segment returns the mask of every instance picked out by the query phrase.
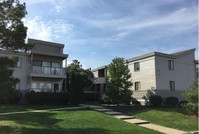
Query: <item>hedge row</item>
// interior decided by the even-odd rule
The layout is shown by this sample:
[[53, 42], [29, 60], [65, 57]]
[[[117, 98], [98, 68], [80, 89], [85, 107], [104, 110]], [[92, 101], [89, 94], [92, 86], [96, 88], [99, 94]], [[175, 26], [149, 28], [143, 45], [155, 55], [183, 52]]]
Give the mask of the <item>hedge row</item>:
[[178, 103], [179, 101], [177, 97], [172, 97], [174, 96], [168, 97], [164, 100], [166, 101], [164, 103], [163, 100], [161, 96], [157, 95], [153, 95], [149, 97], [149, 100], [152, 105], [156, 107], [158, 107], [162, 105], [163, 102], [166, 106], [175, 107]]
[[99, 94], [100, 93], [90, 92], [84, 92], [84, 93], [83, 97], [84, 101], [99, 101], [99, 97], [100, 99]]
[[17, 104], [19, 101], [21, 97], [21, 92], [18, 90], [14, 89], [12, 83], [10, 82], [3, 82], [1, 83], [0, 84], [0, 104]]
[[68, 104], [69, 96], [68, 98], [68, 93], [56, 93], [52, 92], [54, 93], [50, 92], [30, 92], [25, 95], [26, 99], [29, 104]]

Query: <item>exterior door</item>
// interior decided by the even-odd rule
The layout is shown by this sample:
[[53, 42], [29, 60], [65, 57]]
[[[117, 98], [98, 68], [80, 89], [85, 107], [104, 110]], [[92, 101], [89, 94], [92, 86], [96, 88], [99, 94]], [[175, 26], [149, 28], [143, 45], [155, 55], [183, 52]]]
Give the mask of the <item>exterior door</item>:
[[59, 92], [59, 83], [54, 83], [54, 92]]

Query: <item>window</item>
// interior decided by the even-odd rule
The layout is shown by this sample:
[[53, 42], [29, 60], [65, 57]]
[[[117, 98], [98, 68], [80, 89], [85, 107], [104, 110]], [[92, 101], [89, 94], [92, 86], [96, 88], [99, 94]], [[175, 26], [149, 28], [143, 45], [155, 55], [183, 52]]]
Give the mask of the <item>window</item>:
[[60, 68], [61, 66], [62, 65], [58, 62], [52, 62], [52, 67]]
[[22, 59], [20, 58], [19, 57], [16, 65], [17, 68], [20, 68], [21, 67]]
[[51, 62], [49, 62], [43, 61], [42, 64], [42, 72], [45, 74], [50, 74], [50, 70]]
[[171, 81], [169, 82], [170, 84], [170, 89], [171, 91], [175, 91], [175, 81]]
[[50, 67], [51, 66], [51, 62], [49, 62], [43, 61], [42, 64], [43, 67]]
[[40, 66], [41, 67], [42, 66], [42, 62], [40, 61], [34, 60], [33, 62], [33, 66]]
[[135, 82], [135, 91], [137, 91], [141, 89], [141, 85], [140, 82]]
[[17, 82], [15, 86], [15, 87], [18, 91], [20, 88], [20, 82]]
[[134, 65], [134, 71], [140, 71], [140, 63], [139, 62], [135, 62]]
[[174, 61], [173, 60], [169, 60], [168, 63], [169, 70], [174, 70]]

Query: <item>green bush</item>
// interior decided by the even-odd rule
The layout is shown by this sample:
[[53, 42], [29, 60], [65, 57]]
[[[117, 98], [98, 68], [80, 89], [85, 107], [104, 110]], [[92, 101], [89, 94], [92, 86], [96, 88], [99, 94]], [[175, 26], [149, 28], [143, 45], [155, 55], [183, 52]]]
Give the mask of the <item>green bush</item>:
[[179, 101], [177, 97], [175, 97], [171, 96], [171, 97], [166, 98], [166, 104], [167, 104], [172, 107], [175, 107], [178, 103]]
[[132, 98], [132, 104], [138, 106], [142, 105], [141, 104], [136, 98]]
[[112, 103], [112, 101], [110, 97], [108, 95], [104, 94], [103, 93], [102, 98], [103, 103], [110, 104]]
[[26, 97], [27, 102], [30, 104], [67, 104], [68, 102], [68, 93], [60, 93], [44, 92], [36, 92], [32, 91], [30, 92], [25, 95]]
[[183, 106], [185, 109], [189, 114], [198, 116], [198, 88], [199, 88], [197, 83], [192, 83], [194, 84], [191, 84], [189, 88], [183, 95], [188, 101], [188, 103]]
[[151, 95], [149, 98], [150, 103], [155, 107], [157, 107], [161, 106], [162, 102], [163, 101], [161, 96], [157, 95]]
[[99, 101], [99, 93], [91, 92], [85, 92], [84, 91], [83, 96], [84, 101]]
[[131, 105], [130, 104], [132, 100], [132, 94], [133, 94], [131, 90], [122, 90], [121, 93], [121, 103], [123, 103], [127, 105]]
[[21, 93], [20, 91], [15, 89], [13, 83], [9, 82], [3, 82], [1, 83], [0, 84], [0, 104], [14, 104], [18, 103], [21, 97]]
[[190, 102], [183, 105], [183, 106], [189, 114], [198, 116], [198, 105], [199, 104]]

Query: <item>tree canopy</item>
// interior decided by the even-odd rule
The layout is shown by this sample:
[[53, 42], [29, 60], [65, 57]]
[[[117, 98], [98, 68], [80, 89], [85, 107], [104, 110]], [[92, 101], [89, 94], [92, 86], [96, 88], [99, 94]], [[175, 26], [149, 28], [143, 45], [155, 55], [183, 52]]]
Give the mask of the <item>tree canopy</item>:
[[25, 41], [27, 34], [27, 27], [25, 27], [23, 22], [22, 20], [25, 16], [27, 14], [26, 10], [26, 6], [24, 2], [22, 5], [19, 1], [20, 0], [1, 0], [0, 3], [0, 48], [5, 50], [14, 51], [23, 51], [25, 52], [33, 47], [31, 46], [33, 45], [25, 43]]
[[117, 58], [117, 57], [113, 59], [111, 63], [108, 67], [108, 74], [107, 79], [108, 77], [108, 83], [106, 93], [107, 97], [108, 95], [112, 101], [112, 103], [118, 104], [120, 103], [124, 103], [129, 104], [131, 100], [132, 90], [131, 92], [130, 88], [132, 85], [131, 79], [131, 75], [130, 70], [129, 70], [127, 65], [125, 65], [125, 61], [124, 58]]
[[92, 81], [91, 80], [92, 76], [92, 72], [88, 69], [83, 69], [82, 66], [78, 60], [73, 60], [73, 61], [68, 67], [67, 75], [68, 79], [69, 95], [69, 100], [71, 104], [78, 105], [83, 99], [83, 90], [92, 85]]

